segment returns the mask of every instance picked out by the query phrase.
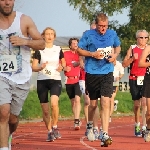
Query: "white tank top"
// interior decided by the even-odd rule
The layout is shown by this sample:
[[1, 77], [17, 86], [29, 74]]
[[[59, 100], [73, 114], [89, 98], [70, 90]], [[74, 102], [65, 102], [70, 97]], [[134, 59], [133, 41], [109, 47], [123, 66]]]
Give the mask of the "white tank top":
[[[32, 74], [32, 71], [30, 63], [30, 57], [31, 55], [30, 48], [26, 46], [14, 47], [13, 47], [9, 41], [9, 36], [13, 34], [13, 35], [17, 35], [20, 37], [25, 38], [21, 31], [20, 23], [20, 19], [22, 15], [22, 13], [16, 11], [16, 17], [15, 17], [13, 22], [9, 28], [4, 30], [0, 29], [0, 58], [3, 58], [4, 55], [7, 55], [8, 57], [11, 55], [12, 55], [16, 58], [19, 58], [19, 59], [15, 59], [18, 60], [14, 62], [16, 62], [16, 71], [4, 72], [0, 72], [0, 76], [2, 76], [18, 84], [23, 84], [28, 81], [29, 81]], [[7, 67], [11, 67], [12, 64], [7, 63], [9, 64], [5, 65], [4, 65], [2, 70], [0, 71], [3, 71], [3, 69], [7, 69]], [[20, 59], [21, 58], [22, 56], [22, 59]], [[0, 62], [2, 65], [1, 61]]]

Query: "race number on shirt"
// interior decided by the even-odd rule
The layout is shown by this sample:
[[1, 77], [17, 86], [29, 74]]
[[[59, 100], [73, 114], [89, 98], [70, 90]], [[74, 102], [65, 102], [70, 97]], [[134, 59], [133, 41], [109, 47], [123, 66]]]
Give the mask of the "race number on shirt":
[[137, 79], [137, 85], [143, 85], [144, 76], [138, 76]]
[[103, 58], [100, 59], [103, 59], [104, 58], [108, 59], [110, 53], [111, 55], [112, 51], [112, 48], [111, 47], [108, 47], [104, 48], [98, 48], [97, 51], [102, 50], [100, 53], [104, 55]]
[[17, 62], [16, 55], [0, 55], [0, 72], [16, 72], [17, 70]]
[[50, 66], [46, 66], [43, 70], [43, 73], [48, 76], [50, 77], [55, 75], [56, 69], [54, 69], [54, 68]]

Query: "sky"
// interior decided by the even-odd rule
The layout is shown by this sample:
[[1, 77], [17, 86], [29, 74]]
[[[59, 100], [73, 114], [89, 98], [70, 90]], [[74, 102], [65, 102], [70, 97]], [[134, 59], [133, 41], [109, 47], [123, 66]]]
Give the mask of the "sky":
[[[35, 23], [39, 31], [41, 32], [47, 27], [51, 27], [55, 29], [56, 31], [57, 37], [72, 36], [81, 36], [84, 31], [88, 29], [89, 29], [89, 24], [85, 21], [80, 18], [79, 10], [74, 10], [73, 6], [69, 6], [69, 5], [67, 2], [67, 0], [16, 0], [15, 5], [15, 10], [20, 11], [25, 14], [31, 17]], [[116, 14], [112, 17], [109, 18], [109, 20], [114, 20], [112, 19], [118, 20], [120, 24], [127, 23], [128, 21], [127, 12], [128, 14], [127, 10], [124, 10], [123, 14]]]

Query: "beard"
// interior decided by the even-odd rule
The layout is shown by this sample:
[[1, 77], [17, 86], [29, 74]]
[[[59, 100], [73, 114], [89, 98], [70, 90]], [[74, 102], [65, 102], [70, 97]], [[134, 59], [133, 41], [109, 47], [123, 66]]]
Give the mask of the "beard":
[[12, 6], [10, 11], [9, 12], [5, 12], [3, 8], [1, 6], [0, 9], [0, 13], [5, 16], [8, 16], [12, 13], [13, 9], [14, 6]]

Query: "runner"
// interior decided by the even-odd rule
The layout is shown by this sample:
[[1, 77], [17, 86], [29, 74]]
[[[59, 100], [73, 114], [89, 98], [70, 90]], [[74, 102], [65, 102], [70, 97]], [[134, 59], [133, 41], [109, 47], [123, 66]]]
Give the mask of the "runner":
[[[46, 127], [48, 131], [48, 137], [46, 141], [54, 141], [54, 139], [62, 138], [61, 137], [57, 125], [58, 121], [59, 109], [58, 105], [59, 97], [60, 96], [62, 87], [61, 82], [61, 77], [60, 72], [63, 68], [61, 67], [67, 65], [65, 64], [64, 55], [60, 47], [58, 46], [53, 45], [53, 43], [56, 37], [56, 33], [55, 30], [50, 27], [48, 27], [43, 30], [42, 35], [42, 36], [45, 41], [45, 48], [42, 52], [41, 50], [35, 52], [33, 56], [32, 69], [33, 71], [38, 72], [37, 83], [37, 88], [38, 98], [39, 98], [43, 114], [43, 120], [45, 123]], [[51, 124], [50, 113], [50, 107], [51, 105], [51, 110], [53, 123], [53, 127]], [[50, 105], [49, 107], [48, 97], [48, 93], [50, 91]], [[61, 61], [62, 66], [60, 64]]]
[[80, 101], [81, 91], [79, 86], [79, 82], [80, 66], [80, 60], [79, 56], [76, 51], [78, 47], [78, 41], [80, 41], [76, 38], [70, 38], [69, 40], [69, 44], [70, 50], [64, 52], [64, 57], [66, 61], [66, 67], [64, 68], [65, 78], [66, 78], [65, 80], [66, 90], [71, 102], [72, 111], [74, 115], [74, 126], [75, 130], [79, 130], [81, 125], [80, 116], [81, 106]]
[[[144, 79], [143, 87], [142, 96], [145, 97], [146, 97], [147, 110], [146, 117], [147, 128], [145, 133], [144, 138], [145, 142], [149, 142], [150, 140], [150, 90], [149, 92], [150, 86], [150, 46], [147, 46], [142, 52], [142, 53], [139, 63], [139, 67], [143, 67], [146, 68], [146, 73]], [[148, 36], [140, 36], [143, 37], [143, 40], [148, 38], [146, 37]]]
[[137, 44], [135, 45], [131, 45], [123, 61], [123, 67], [128, 67], [130, 64], [130, 73], [129, 80], [130, 92], [132, 96], [132, 99], [134, 103], [135, 124], [134, 134], [138, 137], [141, 137], [140, 120], [140, 109], [142, 105], [142, 135], [143, 137], [146, 129], [146, 120], [145, 116], [146, 112], [146, 100], [144, 96], [143, 98], [141, 94], [143, 86], [143, 82], [140, 81], [142, 77], [143, 79], [146, 71], [146, 68], [139, 68], [138, 65], [142, 52], [147, 45], [148, 39], [148, 32], [145, 30], [139, 30], [136, 32], [136, 36]]
[[[94, 141], [95, 140], [95, 136], [93, 133], [93, 119], [96, 107], [97, 107], [97, 102], [98, 98], [100, 98], [101, 108], [101, 120], [102, 124], [103, 134], [101, 141], [101, 145], [102, 147], [110, 145], [112, 143], [112, 139], [111, 138], [108, 134], [109, 119], [110, 113], [110, 99], [113, 93], [113, 75], [114, 65], [111, 63], [115, 61], [117, 57], [120, 52], [120, 41], [115, 31], [111, 30], [108, 29], [108, 18], [105, 14], [101, 13], [97, 13], [95, 20], [96, 22], [96, 28], [95, 30], [91, 30], [85, 31], [82, 37], [79, 42], [77, 51], [80, 55], [85, 56], [85, 65], [86, 77], [85, 79], [87, 90], [89, 94], [90, 99], [90, 103], [88, 115], [88, 122], [87, 124], [88, 134], [87, 136], [90, 141]], [[112, 48], [113, 46], [114, 48], [115, 53], [113, 53]]]
[[[6, 150], [11, 149], [11, 140], [12, 134], [17, 128], [19, 121], [19, 115], [30, 88], [30, 78], [32, 74], [30, 63], [30, 55], [31, 53], [30, 48], [37, 50], [40, 49], [44, 49], [44, 42], [33, 21], [30, 17], [23, 14], [21, 12], [13, 11], [14, 0], [1, 0], [0, 3], [0, 55], [1, 57], [0, 62], [1, 66], [0, 75], [0, 128], [0, 150]], [[9, 138], [9, 143], [7, 142]]]

